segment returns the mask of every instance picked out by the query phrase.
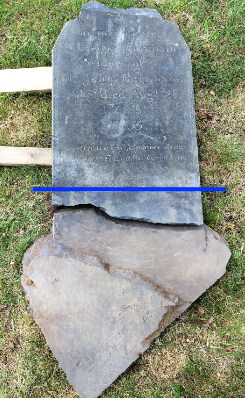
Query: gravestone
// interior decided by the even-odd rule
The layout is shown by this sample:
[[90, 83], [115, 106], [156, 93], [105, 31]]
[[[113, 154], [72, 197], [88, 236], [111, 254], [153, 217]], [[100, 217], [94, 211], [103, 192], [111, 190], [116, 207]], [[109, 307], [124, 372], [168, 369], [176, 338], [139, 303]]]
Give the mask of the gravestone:
[[138, 358], [158, 335], [214, 282], [224, 274], [230, 251], [224, 239], [204, 225], [200, 226], [165, 226], [135, 221], [113, 220], [106, 218], [92, 208], [81, 209], [65, 208], [55, 213], [53, 233], [40, 238], [27, 251], [24, 257], [22, 283], [30, 303], [29, 310], [42, 330], [53, 353], [76, 391], [83, 398], [95, 398]]
[[[80, 15], [77, 19], [66, 23], [53, 49], [53, 186], [64, 187], [200, 187], [194, 109], [191, 58], [190, 51], [174, 22], [164, 20], [156, 10], [144, 9], [113, 10], [93, 1], [82, 7]], [[194, 224], [199, 225], [203, 223], [200, 192], [87, 192], [60, 192], [53, 194], [53, 204], [70, 206], [90, 203], [102, 209], [112, 217], [143, 220], [155, 223], [174, 224]]]
[[[30, 303], [29, 310], [42, 330], [53, 353], [76, 391], [84, 398], [95, 398], [119, 376], [150, 344], [166, 327], [224, 273], [231, 252], [223, 238], [203, 224], [200, 192], [63, 192], [53, 193], [53, 204], [67, 206], [57, 210], [54, 216], [52, 233], [38, 239], [26, 252], [23, 261], [22, 283]], [[175, 23], [163, 20], [156, 10], [144, 9], [112, 10], [94, 1], [83, 6], [79, 17], [65, 25], [53, 49], [53, 186], [86, 187], [199, 187], [199, 178], [194, 111], [190, 52]]]

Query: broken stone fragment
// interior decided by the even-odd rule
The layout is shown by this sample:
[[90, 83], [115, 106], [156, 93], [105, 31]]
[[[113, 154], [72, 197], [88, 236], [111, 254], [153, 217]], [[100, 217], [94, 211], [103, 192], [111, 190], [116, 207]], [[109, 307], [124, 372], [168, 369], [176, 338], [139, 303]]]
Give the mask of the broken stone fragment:
[[92, 208], [76, 209], [68, 209], [55, 212], [53, 233], [40, 238], [24, 253], [22, 283], [30, 303], [30, 309], [35, 320], [42, 330], [53, 353], [76, 391], [84, 398], [95, 398], [107, 387], [148, 348], [152, 340], [214, 282], [223, 275], [230, 256], [230, 251], [224, 239], [204, 225], [200, 227], [178, 227], [154, 225], [142, 222], [113, 220], [96, 211]]

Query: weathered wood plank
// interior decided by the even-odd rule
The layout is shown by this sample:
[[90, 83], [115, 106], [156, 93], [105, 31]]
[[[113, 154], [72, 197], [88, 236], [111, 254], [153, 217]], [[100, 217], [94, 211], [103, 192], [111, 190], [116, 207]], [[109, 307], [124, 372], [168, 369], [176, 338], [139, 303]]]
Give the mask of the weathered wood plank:
[[52, 148], [47, 148], [25, 147], [16, 147], [0, 146], [0, 165], [7, 166], [30, 165], [47, 165], [52, 166]]
[[39, 67], [35, 68], [9, 69], [0, 70], [0, 92], [23, 92], [27, 91], [42, 92], [51, 92], [52, 88], [52, 67]]

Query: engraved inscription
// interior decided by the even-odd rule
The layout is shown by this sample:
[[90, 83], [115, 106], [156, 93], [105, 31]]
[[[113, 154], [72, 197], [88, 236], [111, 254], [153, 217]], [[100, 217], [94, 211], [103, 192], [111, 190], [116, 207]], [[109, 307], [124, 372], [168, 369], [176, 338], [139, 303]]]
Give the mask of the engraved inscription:
[[125, 56], [132, 52], [139, 53], [171, 53], [176, 52], [176, 47], [172, 46], [158, 46], [154, 45], [150, 46], [137, 46], [131, 43], [124, 45], [102, 45], [95, 40], [84, 45], [84, 42], [76, 41], [78, 42], [64, 42], [63, 40], [63, 45], [65, 49], [72, 51], [76, 50], [77, 51], [83, 51], [87, 53], [96, 52], [100, 54], [106, 54], [111, 53], [114, 51], [119, 51], [125, 53]]

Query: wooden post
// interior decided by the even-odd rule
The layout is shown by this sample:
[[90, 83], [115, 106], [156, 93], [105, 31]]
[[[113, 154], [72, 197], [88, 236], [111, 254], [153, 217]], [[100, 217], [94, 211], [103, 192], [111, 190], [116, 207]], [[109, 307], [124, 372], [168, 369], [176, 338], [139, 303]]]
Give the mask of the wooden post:
[[52, 88], [52, 67], [39, 67], [35, 68], [10, 69], [0, 70], [0, 92], [27, 92], [25, 91], [34, 92], [51, 92]]
[[47, 148], [25, 147], [16, 147], [0, 146], [0, 165], [7, 166], [30, 165], [45, 165], [52, 166], [52, 148]]
[[[51, 92], [52, 88], [52, 67], [38, 67], [36, 68], [8, 69], [0, 70], [0, 92]], [[5, 166], [32, 165], [45, 165], [52, 166], [52, 148], [21, 147], [16, 147], [0, 146], [0, 165]]]

